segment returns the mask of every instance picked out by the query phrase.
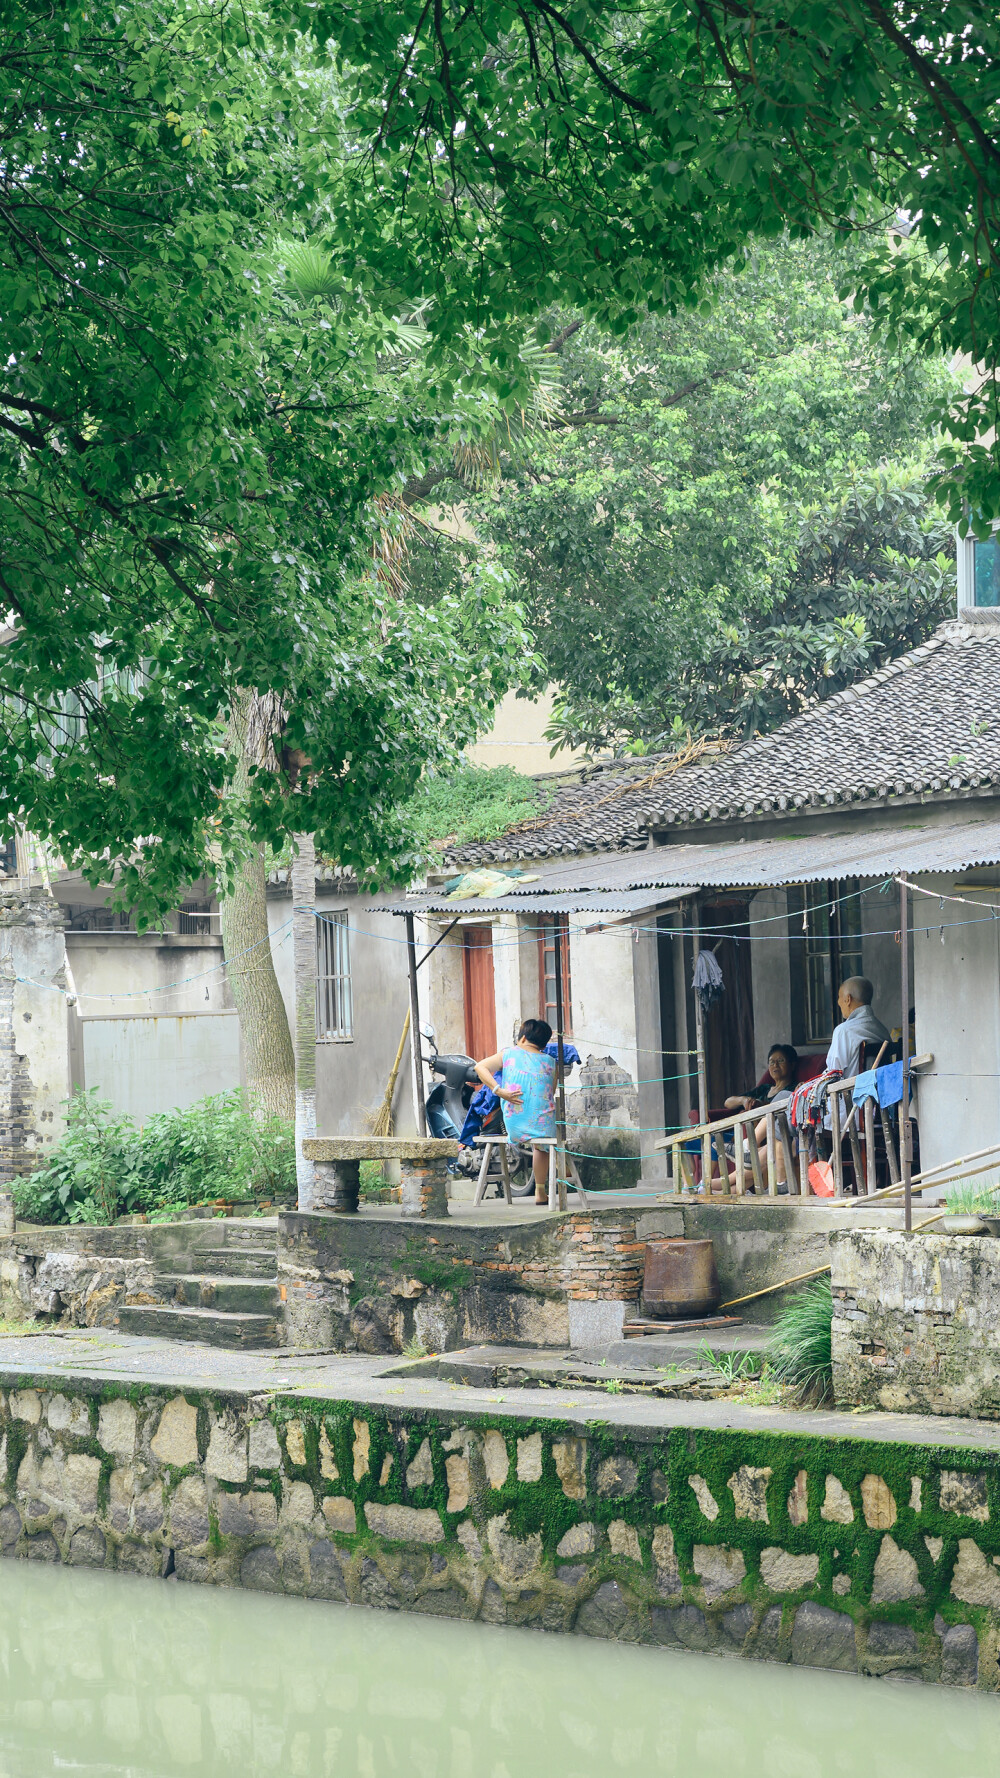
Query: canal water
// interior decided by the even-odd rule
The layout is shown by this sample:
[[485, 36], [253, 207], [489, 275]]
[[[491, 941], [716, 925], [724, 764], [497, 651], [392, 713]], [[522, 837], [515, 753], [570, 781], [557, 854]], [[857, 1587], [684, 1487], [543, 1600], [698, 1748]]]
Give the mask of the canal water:
[[266, 1778], [612, 1778], [615, 1773], [671, 1778], [996, 1778], [1000, 1759], [1000, 1700], [928, 1686], [892, 1683], [537, 1633], [6, 1561], [0, 1563], [0, 1778], [85, 1774], [93, 1778]]

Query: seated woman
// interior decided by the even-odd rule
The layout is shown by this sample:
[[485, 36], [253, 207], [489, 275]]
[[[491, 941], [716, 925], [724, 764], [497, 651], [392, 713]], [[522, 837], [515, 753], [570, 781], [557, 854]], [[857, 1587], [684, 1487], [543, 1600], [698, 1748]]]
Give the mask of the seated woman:
[[782, 1102], [789, 1097], [796, 1083], [799, 1060], [796, 1050], [790, 1045], [775, 1043], [768, 1051], [766, 1074], [748, 1094], [731, 1096], [724, 1101], [726, 1111], [748, 1110], [768, 1102]]
[[[750, 1110], [768, 1103], [772, 1107], [787, 1103], [797, 1082], [799, 1059], [797, 1052], [791, 1045], [776, 1043], [768, 1050], [767, 1071], [755, 1088], [747, 1095], [733, 1095], [724, 1102], [727, 1110]], [[767, 1153], [767, 1119], [761, 1119], [754, 1128], [752, 1139], [756, 1141], [762, 1167], [766, 1167]], [[784, 1181], [784, 1162], [783, 1151], [779, 1145], [776, 1161], [777, 1178], [779, 1182]], [[730, 1174], [730, 1185], [736, 1182], [735, 1167]]]
[[[543, 1019], [528, 1019], [522, 1024], [516, 1044], [476, 1063], [476, 1072], [482, 1082], [504, 1102], [504, 1118], [508, 1136], [515, 1141], [526, 1143], [534, 1139], [551, 1140], [556, 1134], [554, 1095], [556, 1060], [547, 1050], [552, 1036], [551, 1026]], [[532, 1146], [536, 1204], [547, 1204], [548, 1153], [544, 1147]], [[501, 1074], [503, 1085], [496, 1079]]]

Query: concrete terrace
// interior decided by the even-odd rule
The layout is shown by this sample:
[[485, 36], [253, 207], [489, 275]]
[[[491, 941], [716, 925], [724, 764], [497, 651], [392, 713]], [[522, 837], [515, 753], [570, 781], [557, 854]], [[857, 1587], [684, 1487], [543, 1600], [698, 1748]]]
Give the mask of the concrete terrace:
[[[100, 1390], [109, 1384], [149, 1385], [162, 1389], [207, 1391], [243, 1402], [311, 1400], [354, 1403], [412, 1414], [426, 1412], [458, 1425], [473, 1416], [553, 1420], [582, 1433], [596, 1423], [653, 1440], [674, 1429], [742, 1432], [995, 1453], [1000, 1442], [998, 1423], [953, 1417], [745, 1406], [731, 1401], [674, 1401], [582, 1388], [476, 1388], [428, 1377], [395, 1354], [385, 1357], [333, 1354], [240, 1353], [131, 1336], [103, 1329], [69, 1329], [58, 1334], [0, 1336], [0, 1388]], [[511, 1349], [511, 1361], [524, 1361], [524, 1351]]]

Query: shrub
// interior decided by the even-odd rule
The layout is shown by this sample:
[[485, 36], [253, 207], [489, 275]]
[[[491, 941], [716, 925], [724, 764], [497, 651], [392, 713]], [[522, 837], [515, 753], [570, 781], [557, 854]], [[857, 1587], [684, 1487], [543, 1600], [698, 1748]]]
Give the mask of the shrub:
[[137, 1170], [139, 1132], [131, 1118], [114, 1114], [110, 1104], [97, 1098], [96, 1091], [76, 1093], [67, 1103], [66, 1132], [43, 1167], [13, 1185], [16, 1212], [25, 1220], [46, 1223], [112, 1223], [118, 1215], [137, 1208], [143, 1185]]
[[775, 1325], [768, 1351], [771, 1373], [776, 1381], [796, 1388], [800, 1394], [821, 1400], [832, 1394], [832, 1287], [829, 1278], [820, 1278], [790, 1298]]
[[90, 1092], [76, 1093], [67, 1105], [67, 1131], [42, 1168], [13, 1186], [16, 1212], [24, 1220], [47, 1223], [77, 1222], [112, 1223], [122, 1213], [149, 1212], [219, 1198], [245, 1198], [295, 1192], [294, 1128], [290, 1120], [275, 1118], [258, 1124], [238, 1092], [208, 1097], [188, 1107], [155, 1115], [141, 1127]]

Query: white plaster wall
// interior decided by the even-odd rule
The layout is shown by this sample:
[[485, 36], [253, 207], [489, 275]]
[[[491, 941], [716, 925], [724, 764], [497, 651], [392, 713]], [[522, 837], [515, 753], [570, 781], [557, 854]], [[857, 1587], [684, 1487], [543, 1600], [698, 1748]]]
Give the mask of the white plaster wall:
[[[916, 1053], [934, 1053], [933, 1071], [918, 1086], [916, 1108], [920, 1129], [921, 1163], [924, 1168], [973, 1152], [1000, 1140], [1000, 922], [987, 917], [977, 924], [946, 925], [943, 944], [933, 920], [938, 904], [921, 899], [922, 905], [914, 911], [913, 957]], [[976, 918], [972, 910], [950, 905], [942, 916], [946, 922]], [[927, 886], [950, 891], [954, 885], [951, 878], [923, 879]]]
[[[372, 897], [352, 895], [317, 884], [315, 906], [323, 911], [346, 910], [349, 920], [354, 1034], [350, 1040], [318, 1042], [316, 1050], [317, 1133], [321, 1136], [364, 1136], [369, 1128], [368, 1118], [381, 1106], [409, 1003], [404, 920], [375, 910]], [[268, 914], [275, 968], [290, 1021], [294, 1012], [290, 895], [268, 898]], [[404, 1050], [393, 1101], [394, 1131], [403, 1136], [416, 1130], [411, 1083], [409, 1045]]]
[[788, 942], [787, 896], [785, 889], [765, 889], [752, 896], [749, 912], [756, 1078], [763, 1074], [771, 1044], [792, 1041], [791, 993]]
[[66, 950], [81, 1013], [85, 1016], [128, 1012], [168, 1015], [230, 1011], [233, 1005], [223, 964], [220, 940], [134, 934], [67, 933]]
[[501, 1049], [513, 1042], [522, 1019], [521, 1006], [521, 949], [532, 950], [530, 935], [519, 930], [518, 916], [511, 914], [497, 914], [493, 920], [493, 955], [497, 1045]]
[[635, 1083], [643, 1073], [660, 1072], [659, 1068], [640, 1070], [639, 1061], [634, 984], [633, 980], [634, 942], [631, 929], [614, 927], [590, 934], [573, 927], [578, 916], [571, 916], [570, 947], [573, 1037], [582, 1057], [611, 1055], [620, 1066], [626, 1069]]
[[[442, 1054], [463, 1054], [466, 1048], [462, 927], [458, 926], [444, 937], [424, 967], [417, 973], [422, 1019], [432, 1025], [436, 1033], [438, 1048]], [[417, 935], [422, 933], [431, 944], [445, 932], [448, 922], [445, 918], [437, 922], [428, 922], [422, 929], [418, 922]]]
[[131, 1016], [82, 1020], [83, 1085], [141, 1123], [154, 1114], [188, 1106], [209, 1095], [233, 1091], [241, 1085], [239, 1021], [234, 1011], [141, 1017]]

